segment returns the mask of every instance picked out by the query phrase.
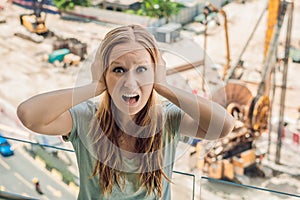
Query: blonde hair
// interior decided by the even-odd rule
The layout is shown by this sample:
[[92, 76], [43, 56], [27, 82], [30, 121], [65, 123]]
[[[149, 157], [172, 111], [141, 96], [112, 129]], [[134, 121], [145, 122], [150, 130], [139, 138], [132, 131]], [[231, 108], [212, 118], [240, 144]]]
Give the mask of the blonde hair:
[[[110, 95], [105, 90], [102, 100], [96, 113], [95, 119], [90, 130], [90, 134], [92, 135], [93, 147], [98, 158], [92, 176], [99, 175], [99, 184], [104, 195], [112, 192], [113, 185], [116, 184], [122, 189], [121, 185], [125, 183], [125, 175], [122, 169], [122, 163], [121, 148], [115, 148], [120, 146], [118, 140], [123, 133], [117, 123], [112, 110], [113, 103]], [[157, 100], [155, 91], [152, 91], [149, 99], [143, 109], [135, 116], [134, 121], [138, 126], [148, 128], [143, 128], [142, 133], [147, 135], [147, 137], [136, 138], [135, 150], [137, 154], [141, 155], [139, 166], [138, 183], [146, 188], [148, 195], [155, 191], [157, 197], [162, 197], [162, 182], [163, 176], [166, 180], [170, 181], [162, 169], [163, 162], [162, 147], [162, 111], [155, 106]], [[158, 59], [158, 48], [154, 38], [147, 30], [140, 26], [136, 25], [129, 25], [116, 28], [109, 32], [105, 37], [101, 45], [96, 54], [95, 60], [93, 64], [100, 68], [105, 76], [105, 71], [109, 65], [109, 58], [113, 48], [117, 45], [132, 42], [136, 42], [143, 46], [150, 54], [154, 63], [154, 70], [156, 70]]]

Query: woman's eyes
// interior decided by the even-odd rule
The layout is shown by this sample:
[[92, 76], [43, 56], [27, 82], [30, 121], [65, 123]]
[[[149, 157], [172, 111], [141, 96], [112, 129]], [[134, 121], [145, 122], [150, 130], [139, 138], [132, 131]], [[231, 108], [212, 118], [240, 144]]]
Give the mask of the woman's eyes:
[[[125, 68], [121, 67], [115, 67], [113, 70], [113, 72], [118, 73], [123, 73], [127, 71]], [[147, 71], [147, 67], [143, 66], [140, 66], [136, 68], [136, 72], [140, 73], [143, 72]]]
[[136, 70], [138, 73], [147, 71], [147, 67], [143, 66], [139, 66]]
[[125, 71], [126, 70], [122, 67], [115, 67], [113, 70], [113, 72], [118, 73], [124, 73]]

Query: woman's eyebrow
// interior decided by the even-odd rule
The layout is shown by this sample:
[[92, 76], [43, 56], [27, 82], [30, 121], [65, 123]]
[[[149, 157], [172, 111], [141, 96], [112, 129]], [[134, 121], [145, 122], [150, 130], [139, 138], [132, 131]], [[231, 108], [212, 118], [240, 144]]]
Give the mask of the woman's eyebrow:
[[122, 63], [117, 61], [113, 61], [112, 63], [111, 61], [111, 65], [122, 65]]
[[134, 63], [137, 64], [151, 64], [152, 62], [153, 61], [149, 61], [144, 59], [139, 59], [141, 60], [138, 60]]

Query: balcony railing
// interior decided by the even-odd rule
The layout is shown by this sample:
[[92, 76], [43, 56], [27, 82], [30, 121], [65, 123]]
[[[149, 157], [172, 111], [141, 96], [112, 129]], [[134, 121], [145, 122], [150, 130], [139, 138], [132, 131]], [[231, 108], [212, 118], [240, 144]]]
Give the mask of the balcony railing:
[[[254, 199], [283, 199], [300, 199], [300, 195], [274, 190], [268, 189], [263, 187], [259, 187], [251, 185], [239, 184], [233, 182], [222, 180], [210, 178], [205, 176], [201, 176], [200, 183], [197, 184], [196, 178], [195, 174], [178, 171], [173, 170], [174, 175], [178, 177], [177, 181], [178, 180], [188, 180], [177, 176], [185, 176], [185, 178], [190, 178], [189, 183], [192, 182], [191, 194], [188, 195], [188, 199], [193, 199], [191, 200], [200, 199], [210, 199], [209, 195], [207, 191], [214, 191], [216, 196], [220, 199], [245, 199], [249, 200]], [[34, 199], [36, 198], [21, 196], [23, 195], [16, 194], [6, 191], [0, 191], [0, 199], [14, 199], [19, 200]], [[74, 152], [73, 150], [58, 147], [49, 145], [44, 145], [36, 143], [29, 141], [18, 139], [10, 137], [5, 137], [6, 139], [29, 144], [36, 145], [47, 148], [51, 148], [63, 151]]]

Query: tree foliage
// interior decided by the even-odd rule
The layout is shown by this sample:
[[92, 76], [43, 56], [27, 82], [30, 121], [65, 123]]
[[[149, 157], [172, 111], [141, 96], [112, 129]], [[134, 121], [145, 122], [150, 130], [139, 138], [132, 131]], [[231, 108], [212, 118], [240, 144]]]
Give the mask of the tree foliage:
[[75, 9], [74, 8], [76, 5], [83, 6], [87, 7], [91, 5], [90, 0], [54, 0], [54, 3], [57, 8], [61, 10], [71, 9]]
[[178, 14], [178, 13], [183, 6], [182, 4], [168, 0], [143, 0], [142, 7], [143, 14], [150, 17], [163, 18], [163, 17], [167, 18], [167, 20], [172, 16]]

